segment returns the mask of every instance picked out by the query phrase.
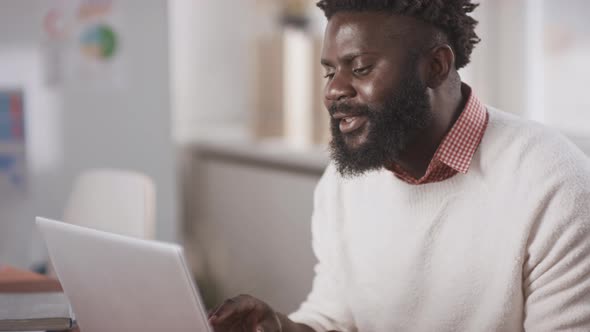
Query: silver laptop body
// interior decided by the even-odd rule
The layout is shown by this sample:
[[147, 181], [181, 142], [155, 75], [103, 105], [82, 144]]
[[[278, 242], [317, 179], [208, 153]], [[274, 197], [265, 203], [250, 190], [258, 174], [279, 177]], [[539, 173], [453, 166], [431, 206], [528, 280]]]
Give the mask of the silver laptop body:
[[70, 301], [78, 323], [82, 332], [128, 331], [176, 331], [180, 332], [211, 331], [207, 321], [207, 316], [184, 258], [182, 247], [177, 245], [128, 237], [104, 232], [38, 217], [36, 222], [45, 240], [58, 277], [66, 294]]

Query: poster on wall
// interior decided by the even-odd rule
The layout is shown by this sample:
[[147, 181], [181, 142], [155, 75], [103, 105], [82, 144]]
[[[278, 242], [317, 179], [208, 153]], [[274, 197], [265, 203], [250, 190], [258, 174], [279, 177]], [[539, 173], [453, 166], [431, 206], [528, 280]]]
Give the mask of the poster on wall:
[[121, 87], [123, 80], [123, 68], [119, 54], [121, 41], [119, 24], [121, 20], [119, 12], [115, 10], [115, 4], [113, 0], [77, 0], [73, 1], [53, 0], [52, 5], [45, 14], [43, 26], [43, 44], [45, 63], [46, 83], [51, 86], [59, 85], [63, 82], [72, 87], [80, 88], [87, 87], [93, 88], [116, 87]]
[[77, 25], [75, 40], [75, 64], [78, 78], [89, 80], [97, 80], [104, 84], [112, 86], [118, 86], [121, 84], [120, 67], [118, 56], [120, 45], [120, 38], [118, 30], [115, 26], [115, 13], [113, 0], [80, 0], [79, 5], [75, 13]]
[[25, 191], [27, 169], [26, 164], [26, 146], [23, 101], [23, 94], [22, 90], [14, 89], [0, 89], [0, 198], [9, 196], [15, 193], [21, 193]]

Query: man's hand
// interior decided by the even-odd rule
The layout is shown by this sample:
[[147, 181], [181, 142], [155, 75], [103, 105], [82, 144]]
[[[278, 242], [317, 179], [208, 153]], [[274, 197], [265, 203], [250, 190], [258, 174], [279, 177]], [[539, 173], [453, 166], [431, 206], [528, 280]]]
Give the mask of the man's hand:
[[277, 313], [266, 303], [258, 299], [248, 295], [241, 295], [227, 300], [209, 313], [208, 319], [215, 332], [230, 332], [237, 331], [241, 332], [245, 331], [252, 332], [287, 332], [282, 329], [281, 319]]
[[232, 332], [236, 331], [243, 332], [315, 332], [311, 328], [305, 325], [296, 323], [292, 321], [285, 315], [274, 311], [269, 305], [262, 301], [249, 295], [241, 295], [227, 300], [209, 313], [208, 319], [215, 332]]

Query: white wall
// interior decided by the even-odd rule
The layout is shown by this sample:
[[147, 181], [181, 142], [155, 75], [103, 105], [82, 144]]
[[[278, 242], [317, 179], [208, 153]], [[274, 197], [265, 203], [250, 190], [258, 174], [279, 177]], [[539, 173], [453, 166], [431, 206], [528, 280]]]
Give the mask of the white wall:
[[63, 199], [62, 172], [60, 168], [63, 164], [63, 157], [59, 102], [57, 94], [47, 89], [42, 83], [42, 75], [41, 60], [37, 41], [40, 34], [40, 26], [43, 10], [39, 1], [32, 0], [4, 1], [0, 4], [0, 86], [12, 86], [25, 89], [24, 101], [28, 168], [27, 189], [21, 193], [0, 193], [0, 264], [9, 264], [25, 268], [31, 263], [32, 247], [31, 235], [33, 231], [34, 215], [39, 214], [51, 216], [59, 216]]
[[[0, 200], [0, 264], [6, 263], [23, 267], [44, 258], [44, 248], [38, 234], [33, 234], [33, 217], [38, 214], [60, 219], [73, 179], [84, 169], [95, 167], [113, 167], [140, 170], [155, 179], [157, 189], [157, 238], [164, 240], [177, 240], [178, 228], [175, 153], [172, 139], [168, 59], [168, 25], [167, 2], [159, 0], [130, 0], [114, 1], [117, 14], [114, 22], [120, 33], [121, 45], [120, 60], [122, 84], [114, 89], [108, 80], [90, 82], [73, 80], [53, 89], [47, 88], [42, 81], [40, 40], [42, 18], [50, 2], [35, 0], [3, 0], [0, 4], [0, 63], [0, 70], [9, 66], [6, 59], [18, 59], [22, 78], [28, 87], [25, 102], [30, 180], [29, 189], [24, 195]], [[0, 77], [9, 76], [7, 72], [0, 72]]]
[[155, 180], [157, 189], [157, 237], [164, 240], [176, 240], [177, 224], [177, 199], [175, 171], [175, 156], [172, 138], [169, 75], [167, 2], [159, 0], [126, 0], [113, 2], [118, 13], [114, 23], [121, 31], [121, 87], [110, 87], [108, 80], [95, 90], [84, 86], [85, 82], [75, 82], [66, 86], [63, 92], [64, 112], [63, 116], [66, 183], [69, 189], [74, 175], [89, 167], [108, 167], [127, 168], [144, 172]]
[[254, 0], [217, 0], [213, 1], [169, 0], [172, 104], [175, 111], [174, 120], [175, 138], [182, 142], [191, 142], [213, 130], [218, 131], [220, 127], [230, 127], [230, 135], [235, 127], [241, 127], [247, 119], [251, 101], [248, 88], [252, 81], [250, 50], [250, 42], [256, 29], [253, 20]]
[[473, 16], [479, 23], [475, 29], [482, 40], [475, 48], [471, 57], [471, 61], [466, 68], [461, 70], [462, 78], [473, 87], [475, 92], [484, 103], [501, 109], [505, 111], [529, 117], [534, 116], [528, 112], [535, 102], [535, 96], [531, 95], [530, 76], [539, 71], [538, 64], [532, 61], [534, 52], [539, 52], [539, 36], [536, 27], [540, 24], [538, 15], [531, 10], [531, 3], [537, 0], [482, 0], [479, 7], [473, 12]]

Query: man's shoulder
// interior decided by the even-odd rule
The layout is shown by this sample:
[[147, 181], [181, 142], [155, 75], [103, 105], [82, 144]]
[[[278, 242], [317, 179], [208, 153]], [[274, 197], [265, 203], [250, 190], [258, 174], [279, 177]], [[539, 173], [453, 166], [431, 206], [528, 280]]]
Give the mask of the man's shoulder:
[[512, 141], [517, 144], [525, 144], [528, 140], [535, 139], [549, 140], [554, 139], [561, 135], [557, 131], [537, 122], [488, 106], [486, 106], [489, 116], [488, 125], [484, 137], [489, 138], [487, 144], [506, 141]]
[[560, 176], [576, 174], [580, 175], [590, 174], [590, 159], [572, 142], [556, 129], [492, 108], [488, 106], [489, 122], [480, 147], [482, 165], [489, 168], [503, 169], [516, 175]]

